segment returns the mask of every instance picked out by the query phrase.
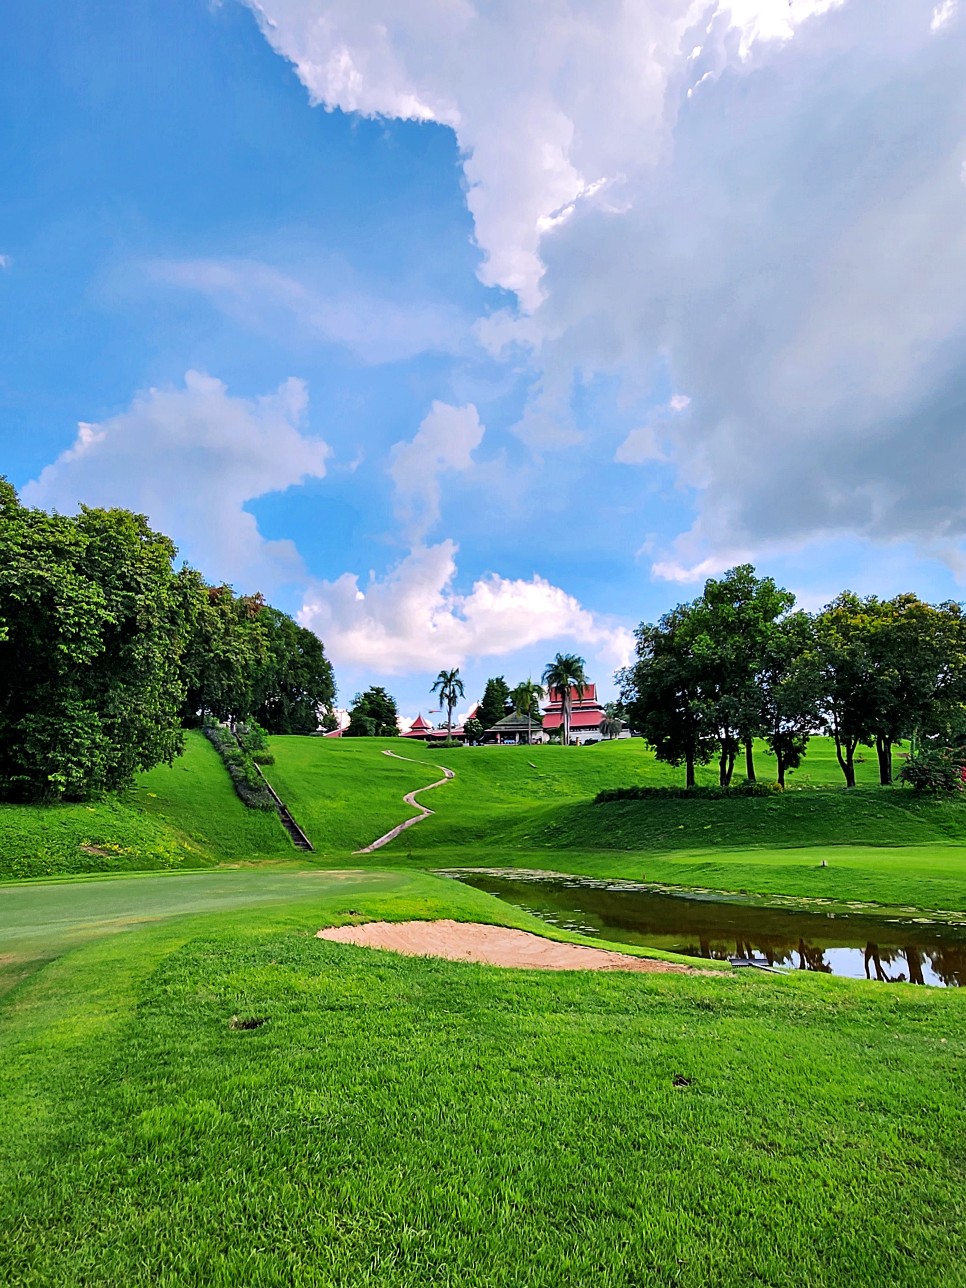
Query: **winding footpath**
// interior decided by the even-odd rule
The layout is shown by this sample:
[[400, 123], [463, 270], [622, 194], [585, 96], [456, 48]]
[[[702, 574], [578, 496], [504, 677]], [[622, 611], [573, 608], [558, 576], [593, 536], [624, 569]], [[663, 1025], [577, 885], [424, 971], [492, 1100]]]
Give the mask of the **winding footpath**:
[[[403, 797], [404, 803], [420, 812], [414, 816], [407, 819], [365, 847], [353, 853], [358, 854], [368, 854], [381, 848], [396, 838], [404, 831], [431, 816], [434, 812], [416, 799], [420, 793], [439, 787], [455, 777], [455, 772], [443, 766], [436, 766], [445, 775], [442, 779], [409, 792]], [[389, 757], [424, 766], [424, 762], [401, 756], [390, 750], [386, 750], [382, 753]]]

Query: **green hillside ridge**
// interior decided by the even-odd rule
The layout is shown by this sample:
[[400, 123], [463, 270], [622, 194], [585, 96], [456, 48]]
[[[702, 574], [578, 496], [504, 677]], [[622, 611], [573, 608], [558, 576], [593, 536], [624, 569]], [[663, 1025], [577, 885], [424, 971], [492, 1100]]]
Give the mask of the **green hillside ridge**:
[[0, 878], [13, 879], [98, 872], [194, 869], [232, 860], [292, 857], [293, 850], [275, 815], [249, 810], [238, 799], [222, 762], [205, 738], [197, 730], [186, 733], [185, 754], [171, 766], [159, 766], [138, 778], [136, 786], [124, 795], [93, 802], [52, 806], [0, 805]]
[[[810, 756], [786, 793], [762, 798], [714, 800], [670, 798], [595, 804], [592, 799], [601, 788], [638, 784], [678, 784], [679, 774], [658, 762], [640, 740], [622, 740], [587, 748], [537, 747], [438, 748], [412, 741], [273, 739], [276, 765], [268, 772], [317, 847], [319, 864], [340, 863], [338, 844], [363, 845], [408, 816], [402, 793], [438, 776], [438, 764], [455, 769], [453, 781], [421, 798], [435, 813], [369, 858], [352, 860], [440, 868], [483, 866], [543, 869], [734, 891], [957, 910], [966, 909], [966, 802], [918, 798], [910, 789], [874, 787], [875, 765], [865, 764], [866, 785], [849, 792], [843, 788], [830, 739], [814, 739]], [[338, 784], [338, 812], [329, 808], [323, 793], [326, 783]], [[381, 754], [389, 747], [426, 765], [398, 763]], [[758, 756], [762, 779], [768, 771], [767, 757]]]

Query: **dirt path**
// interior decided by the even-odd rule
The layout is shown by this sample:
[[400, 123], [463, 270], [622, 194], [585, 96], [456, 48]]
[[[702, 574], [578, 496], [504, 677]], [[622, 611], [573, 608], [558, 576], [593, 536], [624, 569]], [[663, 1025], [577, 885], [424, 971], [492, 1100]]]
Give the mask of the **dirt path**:
[[554, 941], [525, 931], [483, 924], [439, 920], [396, 923], [377, 922], [321, 929], [316, 936], [328, 941], [389, 950], [405, 955], [427, 956], [516, 968], [558, 970], [594, 970], [663, 973], [693, 973], [691, 968], [684, 965], [637, 957], [613, 951]]
[[[400, 835], [405, 830], [431, 816], [434, 812], [415, 799], [418, 794], [441, 786], [456, 776], [453, 770], [441, 766], [436, 766], [445, 775], [442, 779], [407, 793], [403, 798], [404, 803], [421, 812], [406, 820], [375, 840], [369, 845], [354, 852], [356, 854], [366, 854], [378, 850]], [[384, 750], [383, 755], [423, 766], [424, 762], [401, 756], [391, 750]]]

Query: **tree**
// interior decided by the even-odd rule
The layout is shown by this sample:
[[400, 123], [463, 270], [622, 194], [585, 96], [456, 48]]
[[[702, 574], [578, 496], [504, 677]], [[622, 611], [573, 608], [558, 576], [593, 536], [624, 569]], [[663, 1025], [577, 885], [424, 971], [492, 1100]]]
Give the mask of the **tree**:
[[744, 745], [748, 780], [755, 781], [753, 738], [762, 732], [760, 700], [757, 678], [768, 643], [778, 619], [794, 605], [794, 595], [776, 585], [772, 578], [759, 578], [753, 566], [745, 563], [730, 570], [719, 579], [707, 579], [702, 597], [693, 605], [692, 621], [695, 631], [693, 645], [704, 671], [701, 687], [706, 705], [706, 715], [717, 727], [719, 746], [719, 782], [722, 787], [730, 786], [737, 752]]
[[464, 688], [458, 668], [451, 670], [440, 670], [430, 692], [439, 696], [441, 702], [445, 705], [447, 712], [447, 739], [452, 740], [452, 712], [458, 701], [464, 697]]
[[810, 734], [819, 724], [820, 676], [812, 618], [804, 612], [790, 614], [775, 625], [763, 652], [758, 674], [758, 687], [761, 704], [762, 728], [767, 743], [776, 758], [778, 783], [784, 789], [787, 771], [798, 767], [805, 753]]
[[498, 676], [487, 681], [482, 699], [477, 708], [477, 717], [483, 725], [484, 730], [492, 728], [504, 715], [508, 714], [508, 705], [512, 711], [510, 700], [510, 690], [503, 676]]
[[151, 530], [144, 517], [119, 509], [82, 508], [77, 516], [52, 515], [22, 506], [12, 486], [0, 479], [0, 789], [8, 800], [82, 799], [128, 786], [136, 772], [173, 759], [183, 746], [179, 710], [184, 695], [180, 666], [185, 627], [178, 581], [171, 566], [176, 551], [169, 539]]
[[467, 742], [477, 744], [481, 742], [484, 733], [484, 729], [483, 725], [479, 719], [474, 717], [467, 720], [464, 725], [464, 732]]
[[332, 708], [335, 698], [335, 685], [332, 667], [326, 656], [322, 643], [313, 632], [297, 624], [292, 618], [276, 609], [267, 606], [260, 616], [266, 644], [265, 660], [254, 677], [254, 717], [271, 734], [312, 734], [320, 727], [320, 711]]
[[344, 735], [352, 737], [365, 736], [393, 737], [398, 735], [398, 713], [395, 701], [382, 686], [374, 686], [361, 693], [356, 695], [349, 713], [349, 722]]
[[248, 718], [257, 704], [257, 683], [269, 660], [268, 640], [263, 614], [266, 607], [261, 595], [237, 596], [229, 585], [208, 586], [195, 570], [186, 567], [180, 575], [179, 584], [187, 630], [182, 669], [186, 692], [183, 708], [183, 716], [189, 723], [209, 716], [231, 722]]
[[516, 711], [527, 716], [527, 744], [532, 742], [532, 719], [541, 719], [539, 705], [544, 695], [544, 688], [529, 677], [526, 681], [521, 682], [511, 691], [510, 698]]
[[653, 748], [658, 759], [673, 766], [686, 765], [686, 787], [695, 787], [695, 765], [707, 763], [713, 754], [717, 731], [708, 716], [702, 685], [704, 677], [703, 662], [694, 649], [695, 623], [695, 605], [683, 604], [663, 616], [656, 625], [643, 623], [635, 630], [637, 662], [617, 673], [621, 697], [631, 724]]
[[562, 740], [564, 745], [569, 745], [572, 700], [571, 689], [575, 689], [580, 700], [583, 696], [584, 689], [588, 682], [584, 669], [584, 659], [575, 655], [562, 654], [558, 652], [553, 661], [546, 666], [542, 678], [544, 684], [549, 689], [557, 689], [561, 698], [562, 730]]
[[901, 594], [888, 601], [865, 600], [862, 605], [869, 614], [868, 653], [873, 679], [874, 712], [870, 721], [878, 759], [880, 784], [889, 785], [893, 781], [892, 750], [894, 743], [922, 732], [940, 732], [963, 703], [966, 678], [966, 632], [960, 604], [929, 605], [912, 594]]
[[605, 714], [605, 718], [600, 722], [599, 731], [605, 738], [614, 739], [618, 737], [622, 731], [623, 727], [622, 721], [615, 716]]

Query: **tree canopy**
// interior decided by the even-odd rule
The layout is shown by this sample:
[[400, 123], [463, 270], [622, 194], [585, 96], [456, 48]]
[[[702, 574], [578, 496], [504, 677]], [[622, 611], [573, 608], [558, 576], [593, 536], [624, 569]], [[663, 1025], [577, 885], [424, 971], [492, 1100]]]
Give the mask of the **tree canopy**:
[[125, 510], [82, 507], [77, 516], [53, 515], [23, 506], [9, 482], [0, 479], [0, 799], [80, 799], [125, 787], [137, 772], [173, 758], [182, 748], [182, 725], [210, 716], [229, 721], [256, 715], [269, 732], [310, 732], [318, 727], [319, 708], [334, 703], [335, 689], [331, 667], [317, 638], [256, 595], [236, 596], [230, 586], [209, 586], [193, 568], [174, 569], [175, 546], [168, 538], [151, 530], [145, 518]]
[[374, 686], [356, 695], [349, 713], [349, 722], [344, 735], [349, 737], [370, 736], [392, 737], [398, 735], [398, 712], [395, 700], [382, 686]]

